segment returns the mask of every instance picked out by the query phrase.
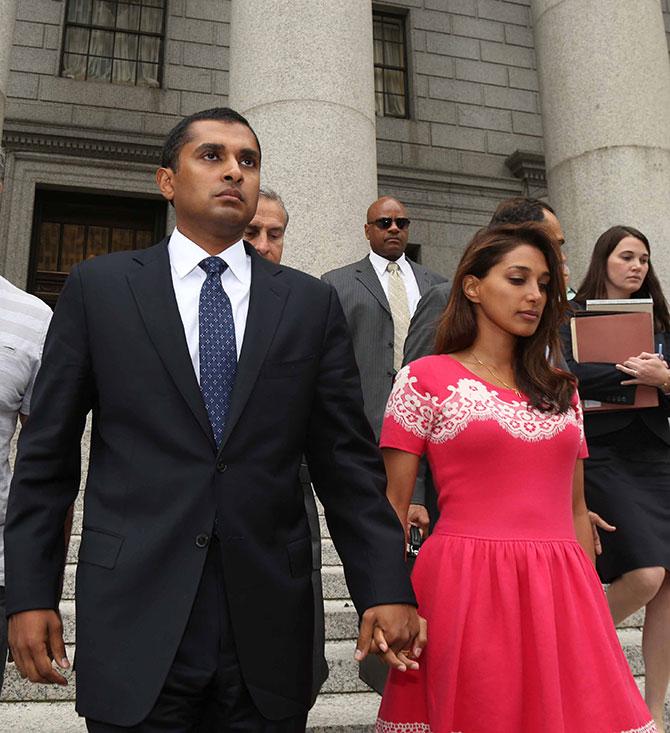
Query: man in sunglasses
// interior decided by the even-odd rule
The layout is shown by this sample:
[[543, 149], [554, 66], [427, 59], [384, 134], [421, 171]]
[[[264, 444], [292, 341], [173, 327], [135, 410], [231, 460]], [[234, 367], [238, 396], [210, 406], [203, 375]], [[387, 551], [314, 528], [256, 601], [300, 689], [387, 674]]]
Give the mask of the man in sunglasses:
[[377, 438], [379, 439], [384, 411], [396, 372], [402, 365], [404, 343], [411, 318], [422, 295], [435, 284], [446, 281], [443, 277], [409, 260], [405, 255], [409, 237], [410, 222], [404, 205], [395, 198], [384, 196], [373, 203], [368, 210], [364, 231], [371, 250], [362, 260], [324, 274], [321, 279], [335, 286], [353, 338], [355, 354], [361, 377], [365, 412]]

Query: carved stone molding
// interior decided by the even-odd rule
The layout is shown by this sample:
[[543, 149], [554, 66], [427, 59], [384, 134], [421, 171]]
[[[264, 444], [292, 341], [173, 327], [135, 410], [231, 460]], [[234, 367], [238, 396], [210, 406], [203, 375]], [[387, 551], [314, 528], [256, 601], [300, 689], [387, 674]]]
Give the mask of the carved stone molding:
[[524, 181], [528, 189], [547, 189], [545, 157], [539, 153], [520, 150], [517, 150], [506, 158], [505, 163], [514, 176]]
[[16, 150], [91, 158], [96, 159], [121, 160], [156, 165], [160, 158], [161, 146], [157, 145], [111, 140], [87, 138], [12, 129], [6, 127], [2, 136], [2, 144], [8, 150]]

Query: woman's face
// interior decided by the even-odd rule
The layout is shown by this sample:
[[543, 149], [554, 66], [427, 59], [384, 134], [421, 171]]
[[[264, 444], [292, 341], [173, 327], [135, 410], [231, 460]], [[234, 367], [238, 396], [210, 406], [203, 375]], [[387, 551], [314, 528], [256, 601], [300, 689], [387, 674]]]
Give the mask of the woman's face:
[[550, 275], [548, 265], [544, 255], [539, 249], [527, 244], [521, 244], [505, 254], [499, 263], [490, 269], [486, 276], [480, 279], [469, 275], [464, 282], [464, 290], [469, 299], [478, 305], [477, 311], [478, 325], [481, 329], [485, 322], [518, 337], [527, 337], [532, 335], [538, 328], [547, 299], [547, 291], [550, 281]]
[[606, 265], [606, 285], [608, 298], [628, 298], [640, 288], [649, 270], [649, 253], [644, 243], [635, 237], [629, 235], [623, 238], [609, 255]]

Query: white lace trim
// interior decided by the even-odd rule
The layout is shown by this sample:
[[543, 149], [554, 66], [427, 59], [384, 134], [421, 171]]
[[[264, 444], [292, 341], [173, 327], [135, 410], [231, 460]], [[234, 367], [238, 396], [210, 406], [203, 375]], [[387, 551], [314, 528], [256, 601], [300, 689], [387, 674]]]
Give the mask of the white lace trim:
[[[431, 733], [431, 729], [429, 724], [421, 722], [400, 723], [391, 721], [386, 721], [378, 718], [375, 725], [375, 733]], [[622, 733], [657, 733], [657, 728], [653, 720], [641, 727], [619, 732]], [[452, 731], [452, 733], [463, 733], [460, 731]]]
[[[383, 720], [378, 718], [375, 725], [375, 733], [431, 733], [431, 727], [426, 723], [419, 722], [405, 723], [401, 723]], [[461, 733], [455, 731], [451, 733]]]
[[409, 367], [405, 367], [398, 373], [384, 414], [390, 415], [406, 430], [418, 437], [436, 443], [442, 443], [457, 436], [473, 421], [495, 420], [499, 426], [513, 437], [532, 442], [551, 439], [571, 425], [577, 428], [583, 441], [583, 423], [581, 409], [578, 403], [564, 413], [545, 413], [531, 406], [524, 400], [505, 401], [500, 398], [497, 391], [489, 389], [485, 384], [475, 379], [459, 378], [456, 385], [447, 385], [448, 396], [442, 399], [428, 392], [417, 390], [417, 377], [411, 376]]

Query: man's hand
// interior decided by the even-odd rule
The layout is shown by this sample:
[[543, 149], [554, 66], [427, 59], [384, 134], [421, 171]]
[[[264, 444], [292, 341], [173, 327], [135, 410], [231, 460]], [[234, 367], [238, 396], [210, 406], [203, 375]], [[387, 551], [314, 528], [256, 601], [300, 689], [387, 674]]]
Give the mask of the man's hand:
[[407, 531], [409, 531], [409, 526], [415, 526], [419, 528], [424, 539], [427, 536], [430, 522], [428, 513], [424, 505], [418, 504], [410, 504], [407, 515]]
[[369, 653], [377, 653], [390, 666], [403, 672], [409, 669], [419, 669], [418, 659], [427, 641], [426, 621], [419, 616], [415, 607], [403, 604], [388, 604], [368, 608], [363, 614], [356, 646], [355, 659], [360, 662]]
[[56, 684], [64, 686], [69, 683], [52, 665], [53, 660], [63, 670], [69, 669], [70, 665], [66, 655], [63, 637], [63, 629], [60, 616], [55, 610], [30, 610], [10, 616], [8, 626], [9, 643], [14, 661], [22, 678], [27, 678], [34, 683]]
[[604, 520], [595, 512], [589, 511], [588, 514], [592, 527], [594, 546], [596, 556], [601, 555], [602, 553], [602, 546], [598, 531], [598, 527], [608, 532], [616, 531], [616, 527], [608, 523]]

